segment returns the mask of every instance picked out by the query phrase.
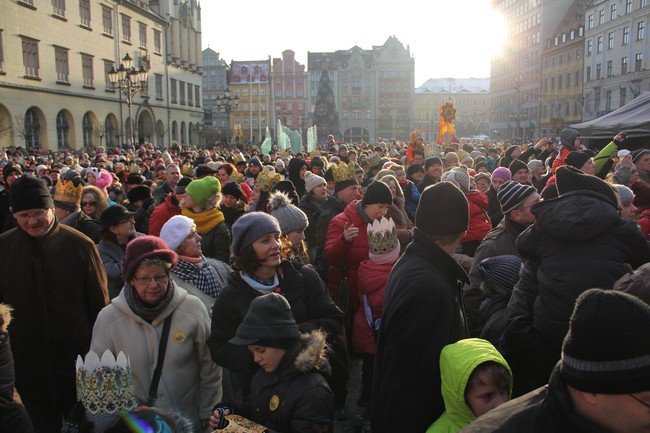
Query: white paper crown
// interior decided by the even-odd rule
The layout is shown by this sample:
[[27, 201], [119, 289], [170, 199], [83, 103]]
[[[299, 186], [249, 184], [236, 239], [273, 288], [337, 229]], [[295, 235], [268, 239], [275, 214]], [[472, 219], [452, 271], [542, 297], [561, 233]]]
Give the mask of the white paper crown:
[[396, 229], [393, 219], [382, 217], [381, 220], [376, 220], [367, 225], [368, 236], [370, 253], [378, 255], [389, 253], [399, 246]]
[[79, 355], [76, 364], [76, 382], [77, 398], [83, 405], [86, 411], [86, 416], [88, 420], [93, 422], [97, 431], [103, 431], [102, 427], [110, 425], [122, 412], [134, 409], [139, 405], [134, 395], [130, 363], [125, 354], [120, 351], [116, 359], [110, 351], [106, 350], [100, 359], [94, 351], [88, 351], [84, 361]]

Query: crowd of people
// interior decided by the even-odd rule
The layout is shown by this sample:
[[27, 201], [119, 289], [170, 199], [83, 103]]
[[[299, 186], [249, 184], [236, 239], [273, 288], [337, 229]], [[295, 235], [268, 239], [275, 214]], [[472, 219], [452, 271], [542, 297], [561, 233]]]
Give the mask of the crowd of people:
[[[34, 153], [15, 147], [1, 152], [0, 207], [0, 432], [120, 432], [136, 421], [172, 431], [208, 432], [245, 420], [244, 426], [281, 432], [333, 432], [335, 421], [349, 419], [350, 358], [360, 357], [361, 377], [357, 408], [368, 432], [578, 431], [643, 432], [650, 426], [650, 347], [646, 332], [650, 317], [650, 148], [626, 149], [626, 133], [619, 133], [602, 150], [583, 147], [577, 130], [564, 129], [558, 143], [546, 138], [527, 143], [453, 141], [447, 145], [427, 144], [416, 130], [406, 144], [394, 140], [355, 144], [338, 142], [331, 135], [323, 149], [295, 154], [275, 148], [263, 155], [257, 145], [245, 148], [172, 146], [161, 150], [150, 146]], [[102, 362], [98, 381], [85, 381], [77, 356]], [[128, 375], [111, 373], [120, 352], [129, 359]], [[117, 410], [117, 394], [134, 398], [141, 407]], [[99, 413], [110, 422], [96, 422]]]

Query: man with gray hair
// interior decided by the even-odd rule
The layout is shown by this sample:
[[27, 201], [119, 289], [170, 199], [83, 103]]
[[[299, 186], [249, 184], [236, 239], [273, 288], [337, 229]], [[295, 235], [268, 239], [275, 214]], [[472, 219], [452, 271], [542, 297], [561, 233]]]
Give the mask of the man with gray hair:
[[153, 196], [157, 205], [161, 204], [166, 196], [174, 191], [178, 183], [182, 176], [179, 168], [177, 164], [170, 164], [166, 166], [165, 175], [165, 181], [158, 187], [153, 191]]

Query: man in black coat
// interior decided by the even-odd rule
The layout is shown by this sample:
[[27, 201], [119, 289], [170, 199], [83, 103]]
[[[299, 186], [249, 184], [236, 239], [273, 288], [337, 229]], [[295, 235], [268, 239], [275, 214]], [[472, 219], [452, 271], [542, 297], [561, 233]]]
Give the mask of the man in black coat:
[[463, 193], [450, 182], [442, 182], [423, 190], [417, 210], [413, 241], [391, 271], [385, 290], [384, 311], [378, 336], [373, 382], [373, 394], [370, 416], [372, 433], [393, 432], [424, 432], [445, 410], [441, 392], [439, 360], [441, 350], [446, 345], [467, 337], [461, 298], [461, 282], [467, 283], [469, 279], [464, 269], [451, 257], [468, 227], [469, 205]]

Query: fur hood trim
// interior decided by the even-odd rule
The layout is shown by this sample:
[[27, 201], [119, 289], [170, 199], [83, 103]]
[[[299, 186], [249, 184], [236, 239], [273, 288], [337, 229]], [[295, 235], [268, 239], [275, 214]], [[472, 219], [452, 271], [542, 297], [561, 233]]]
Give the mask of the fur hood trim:
[[294, 364], [297, 370], [304, 373], [314, 369], [319, 370], [330, 368], [326, 357], [329, 348], [326, 342], [326, 333], [320, 330], [314, 330], [309, 333], [301, 334], [300, 339], [302, 347], [295, 360]]
[[0, 303], [0, 331], [2, 331], [6, 332], [8, 326], [11, 321], [11, 315], [12, 309], [9, 305]]

